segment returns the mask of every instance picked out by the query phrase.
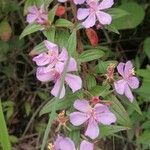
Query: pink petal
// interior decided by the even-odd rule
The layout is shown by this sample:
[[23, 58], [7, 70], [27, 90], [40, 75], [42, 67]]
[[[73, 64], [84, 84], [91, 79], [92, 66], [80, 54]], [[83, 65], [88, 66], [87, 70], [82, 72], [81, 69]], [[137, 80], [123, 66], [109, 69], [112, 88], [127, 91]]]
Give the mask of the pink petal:
[[67, 72], [65, 79], [65, 80], [71, 89], [72, 89], [73, 93], [78, 90], [81, 89], [82, 85], [82, 81], [80, 77], [72, 74], [68, 74]]
[[63, 3], [67, 1], [68, 0], [59, 0], [57, 1]]
[[[56, 98], [58, 96], [59, 88], [60, 90], [61, 81], [62, 80], [58, 79], [55, 84], [52, 90], [51, 89], [51, 94], [55, 96]], [[61, 91], [60, 98], [59, 96], [60, 99], [64, 97], [65, 95], [65, 88], [63, 84], [63, 87]]]
[[33, 23], [37, 18], [38, 17], [34, 14], [28, 14], [27, 17], [27, 19], [26, 19], [28, 23]]
[[38, 11], [37, 7], [35, 6], [31, 6], [28, 8], [28, 12], [34, 14], [35, 12], [35, 15]]
[[93, 13], [88, 16], [88, 17], [82, 24], [85, 28], [89, 28], [94, 26], [96, 21], [96, 18], [95, 13]]
[[98, 137], [99, 133], [99, 127], [96, 121], [95, 121], [92, 117], [89, 121], [87, 129], [85, 133], [85, 135], [91, 138], [92, 139], [94, 139]]
[[116, 117], [113, 113], [109, 112], [105, 113], [98, 114], [96, 117], [98, 119], [96, 120], [105, 125], [110, 125], [112, 123], [116, 122]]
[[81, 143], [80, 148], [80, 150], [93, 150], [94, 148], [94, 144], [89, 142], [85, 140], [84, 139]]
[[134, 97], [128, 85], [126, 84], [125, 90], [125, 94], [130, 101], [133, 102], [134, 98]]
[[35, 61], [38, 66], [42, 66], [47, 65], [50, 61], [50, 56], [46, 53], [43, 53], [39, 54], [39, 55], [34, 57], [33, 60], [34, 61]]
[[69, 63], [67, 70], [67, 72], [77, 71], [77, 63], [75, 59], [71, 57]]
[[55, 67], [58, 73], [59, 72], [61, 75], [64, 69], [65, 63], [58, 61], [55, 65]]
[[63, 138], [59, 143], [59, 149], [57, 150], [76, 150], [75, 147], [74, 142], [69, 138]]
[[127, 61], [125, 65], [125, 72], [124, 70], [125, 74], [124, 72], [126, 78], [128, 78], [132, 73], [133, 65], [131, 61]]
[[135, 89], [139, 87], [139, 81], [137, 77], [132, 76], [128, 78], [127, 81], [129, 85], [132, 89]]
[[78, 126], [79, 126], [88, 120], [90, 118], [84, 113], [78, 112], [74, 112], [70, 114], [70, 121], [73, 125]]
[[127, 83], [127, 82], [123, 79], [115, 82], [114, 81], [114, 86], [117, 93], [121, 95], [123, 95], [125, 91], [125, 87]]
[[58, 58], [59, 61], [66, 61], [68, 58], [68, 53], [66, 49], [67, 48], [63, 48]]
[[86, 8], [79, 8], [77, 12], [77, 18], [78, 20], [82, 20], [86, 18], [90, 13], [90, 9]]
[[118, 67], [117, 65], [117, 70], [120, 75], [124, 77], [124, 71], [125, 63], [119, 63]]
[[75, 4], [82, 4], [87, 0], [73, 0]]
[[99, 12], [96, 12], [96, 15], [99, 21], [102, 25], [107, 25], [111, 24], [112, 20], [112, 17], [107, 13], [101, 11], [97, 11]]
[[51, 51], [56, 51], [56, 54], [58, 54], [58, 46], [55, 44], [47, 40], [45, 40], [44, 43], [47, 49]]
[[103, 0], [99, 5], [99, 9], [101, 10], [110, 8], [110, 6], [111, 8], [114, 3], [114, 0]]
[[38, 80], [42, 82], [46, 82], [54, 80], [54, 71], [52, 69], [48, 70], [47, 67], [38, 67], [36, 72], [36, 76]]
[[110, 112], [108, 106], [101, 104], [99, 104], [99, 103], [94, 106], [94, 111], [96, 114], [100, 114], [104, 112]]
[[75, 104], [73, 105], [75, 109], [76, 109], [80, 111], [85, 113], [88, 112], [91, 107], [89, 104], [90, 103], [86, 100], [77, 100], [73, 103]]

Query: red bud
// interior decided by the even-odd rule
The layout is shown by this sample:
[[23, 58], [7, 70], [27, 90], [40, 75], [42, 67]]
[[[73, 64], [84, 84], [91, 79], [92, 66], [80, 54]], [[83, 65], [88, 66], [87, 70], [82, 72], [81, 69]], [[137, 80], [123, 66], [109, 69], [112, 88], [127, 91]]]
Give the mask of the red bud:
[[64, 15], [65, 11], [65, 7], [63, 6], [58, 6], [57, 10], [56, 11], [56, 16], [60, 16], [59, 17], [63, 15]]

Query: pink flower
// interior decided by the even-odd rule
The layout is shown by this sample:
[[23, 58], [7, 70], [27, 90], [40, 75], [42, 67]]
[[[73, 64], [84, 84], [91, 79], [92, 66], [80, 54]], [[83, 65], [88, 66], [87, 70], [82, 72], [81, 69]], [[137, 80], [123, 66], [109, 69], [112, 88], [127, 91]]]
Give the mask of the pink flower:
[[[74, 143], [70, 138], [66, 137], [58, 136], [55, 142], [54, 143], [54, 150], [76, 150]], [[81, 143], [80, 148], [80, 150], [93, 150], [94, 146], [93, 144], [85, 140], [84, 139]]]
[[100, 2], [96, 0], [87, 0], [87, 5], [88, 3], [89, 8], [79, 8], [77, 12], [77, 16], [78, 20], [84, 20], [84, 22], [82, 24], [85, 28], [89, 28], [95, 25], [95, 24], [97, 20], [101, 23], [99, 24], [105, 25], [109, 25], [111, 23], [112, 19], [112, 18], [109, 14], [104, 12], [104, 10], [109, 9], [107, 8], [113, 7], [111, 6], [115, 3], [114, 2], [113, 0], [104, 0], [101, 2]]
[[[87, 0], [73, 0], [75, 4], [82, 4]], [[57, 0], [62, 3], [63, 3], [67, 1], [68, 0]]]
[[27, 22], [30, 23], [37, 22], [35, 23], [43, 24], [47, 22], [48, 20], [48, 12], [45, 10], [43, 5], [39, 8], [38, 8], [35, 6], [30, 6], [28, 9]]
[[116, 117], [113, 113], [109, 111], [109, 108], [105, 105], [99, 103], [97, 104], [92, 108], [87, 100], [76, 100], [74, 103], [74, 107], [79, 111], [71, 113], [70, 116], [70, 121], [73, 125], [78, 126], [86, 122], [88, 124], [87, 128], [84, 134], [92, 139], [93, 139], [97, 138], [99, 134], [99, 128], [98, 123], [101, 123], [105, 125], [110, 125], [110, 124], [115, 122], [116, 121]]
[[[62, 48], [62, 50], [60, 54], [59, 55], [58, 47], [57, 45], [48, 41], [44, 41], [46, 48], [47, 46], [48, 51], [46, 52], [44, 52], [33, 58], [33, 59], [39, 67], [37, 69], [36, 76], [39, 81], [44, 82], [54, 81], [55, 84], [54, 85], [53, 89], [51, 90], [51, 94], [55, 96], [57, 96], [61, 83], [61, 78], [63, 71], [65, 65], [68, 58], [68, 53], [66, 49], [64, 48]], [[69, 72], [77, 71], [77, 64], [74, 58], [71, 57], [70, 60], [67, 70], [67, 75], [66, 73], [65, 80], [66, 82], [72, 90], [74, 92], [78, 90], [82, 87], [82, 81], [80, 77], [76, 75], [70, 74]], [[65, 89], [64, 84], [61, 92], [60, 97], [61, 98], [63, 98], [65, 94]]]
[[119, 65], [117, 67], [118, 72], [122, 77], [122, 79], [115, 82], [114, 84], [116, 92], [121, 95], [125, 94], [130, 101], [133, 102], [134, 98], [133, 93], [132, 95], [131, 89], [135, 89], [139, 87], [139, 82], [138, 78], [134, 76], [134, 70], [133, 65], [131, 61], [129, 61], [125, 63], [119, 63]]

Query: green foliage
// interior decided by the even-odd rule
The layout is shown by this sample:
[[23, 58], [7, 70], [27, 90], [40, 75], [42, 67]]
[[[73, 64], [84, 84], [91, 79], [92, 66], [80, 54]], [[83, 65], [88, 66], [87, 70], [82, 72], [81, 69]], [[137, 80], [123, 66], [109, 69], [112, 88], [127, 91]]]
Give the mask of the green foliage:
[[147, 37], [144, 42], [144, 51], [150, 60], [150, 37]]

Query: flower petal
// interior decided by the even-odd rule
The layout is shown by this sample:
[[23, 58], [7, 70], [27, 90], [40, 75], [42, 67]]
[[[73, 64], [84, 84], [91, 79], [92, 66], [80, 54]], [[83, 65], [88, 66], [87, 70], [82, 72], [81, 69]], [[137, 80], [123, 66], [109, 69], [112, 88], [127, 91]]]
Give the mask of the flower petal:
[[34, 14], [28, 14], [26, 20], [28, 23], [33, 23], [37, 18], [38, 17]]
[[101, 10], [110, 8], [110, 6], [111, 8], [114, 3], [114, 0], [103, 0], [99, 5], [99, 9]]
[[126, 85], [125, 90], [125, 94], [130, 101], [133, 102], [134, 98], [133, 94], [132, 93], [132, 92], [127, 84]]
[[124, 77], [124, 71], [125, 63], [119, 63], [117, 67], [117, 70], [120, 75]]
[[91, 138], [92, 139], [94, 139], [98, 137], [99, 133], [99, 127], [96, 121], [95, 121], [92, 117], [89, 121], [87, 129], [85, 133], [85, 135]]
[[76, 71], [77, 71], [77, 63], [75, 59], [71, 57], [69, 63], [67, 70], [67, 72]]
[[99, 122], [105, 125], [110, 125], [112, 123], [116, 122], [116, 117], [113, 113], [109, 112], [105, 112], [107, 113], [102, 113], [97, 115], [96, 117], [98, 122]]
[[39, 55], [34, 57], [33, 60], [34, 61], [35, 61], [38, 66], [42, 66], [47, 65], [50, 61], [50, 56], [46, 53], [45, 52], [40, 54]]
[[65, 80], [71, 89], [72, 89], [73, 93], [78, 90], [81, 89], [82, 85], [82, 81], [80, 77], [72, 74], [68, 74], [67, 72], [65, 79]]
[[66, 61], [68, 58], [68, 53], [66, 49], [67, 48], [63, 48], [58, 58], [59, 61]]
[[96, 114], [100, 114], [106, 112], [110, 112], [108, 106], [98, 103], [98, 105], [97, 103], [94, 107], [94, 110]]
[[86, 28], [89, 28], [94, 26], [96, 21], [96, 18], [95, 13], [93, 13], [89, 15], [87, 19], [83, 22], [82, 21], [82, 25]]
[[89, 142], [85, 140], [84, 139], [81, 143], [80, 148], [80, 150], [93, 150], [94, 148], [94, 144]]
[[133, 65], [131, 61], [127, 61], [125, 65], [125, 69], [124, 74], [125, 78], [128, 78], [132, 73]]
[[70, 114], [70, 121], [73, 125], [78, 126], [79, 126], [88, 120], [90, 118], [84, 113], [78, 112], [74, 112]]
[[108, 13], [106, 13], [101, 11], [97, 11], [99, 12], [96, 12], [96, 15], [99, 21], [102, 25], [107, 25], [111, 24], [112, 20], [111, 14], [110, 16]]
[[62, 138], [64, 139], [60, 140], [59, 145], [59, 150], [76, 150], [75, 147], [74, 142], [69, 138]]
[[28, 8], [28, 12], [34, 14], [35, 12], [35, 15], [38, 11], [37, 7], [35, 6], [31, 6]]
[[73, 103], [75, 104], [73, 105], [75, 109], [79, 110], [80, 111], [85, 113], [88, 112], [91, 107], [90, 106], [88, 101], [86, 100], [77, 100]]
[[130, 76], [127, 80], [127, 81], [129, 85], [132, 89], [135, 89], [139, 87], [139, 81], [137, 77], [132, 76], [131, 78]]
[[47, 49], [51, 51], [56, 51], [57, 55], [58, 53], [58, 46], [55, 44], [47, 40], [45, 40], [44, 43]]
[[86, 18], [90, 13], [90, 9], [86, 8], [79, 8], [77, 12], [77, 18], [78, 20], [82, 20]]
[[42, 82], [46, 82], [54, 80], [54, 73], [52, 69], [48, 70], [47, 67], [38, 67], [36, 72], [36, 76], [38, 80]]
[[[51, 94], [55, 96], [56, 98], [58, 96], [59, 88], [60, 90], [61, 81], [62, 80], [58, 79], [55, 84], [52, 90], [51, 89]], [[65, 95], [65, 89], [64, 85], [63, 85], [59, 99], [60, 97], [60, 99], [63, 98]]]
[[75, 4], [82, 4], [87, 0], [73, 0]]
[[59, 0], [57, 1], [63, 3], [67, 1], [68, 0]]
[[123, 95], [125, 91], [125, 87], [127, 83], [127, 82], [123, 79], [115, 82], [114, 81], [114, 86], [117, 93], [121, 95]]

